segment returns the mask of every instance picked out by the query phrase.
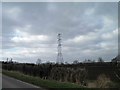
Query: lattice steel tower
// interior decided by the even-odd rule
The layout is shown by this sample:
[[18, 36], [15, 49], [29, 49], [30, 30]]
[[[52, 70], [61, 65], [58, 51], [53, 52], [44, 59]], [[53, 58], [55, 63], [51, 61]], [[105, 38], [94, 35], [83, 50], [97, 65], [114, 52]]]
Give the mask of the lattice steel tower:
[[57, 59], [57, 63], [62, 64], [60, 63], [64, 63], [63, 62], [62, 49], [62, 44], [61, 43], [62, 39], [61, 38], [61, 34], [59, 32], [58, 36], [57, 40], [58, 38], [58, 45], [57, 49], [58, 49]]

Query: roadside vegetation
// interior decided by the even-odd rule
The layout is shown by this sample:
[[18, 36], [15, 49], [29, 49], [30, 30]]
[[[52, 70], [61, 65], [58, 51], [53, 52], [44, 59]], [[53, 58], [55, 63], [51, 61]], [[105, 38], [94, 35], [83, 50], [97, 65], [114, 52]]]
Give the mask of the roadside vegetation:
[[36, 64], [24, 63], [6, 62], [2, 62], [3, 74], [16, 78], [29, 83], [34, 84], [38, 86], [44, 87], [47, 88], [120, 88], [120, 78], [119, 80], [120, 72], [120, 65], [116, 63], [110, 62], [100, 62], [94, 63], [96, 62], [88, 63], [81, 63], [75, 62], [72, 64], [56, 64], [50, 63]]
[[81, 88], [81, 86], [73, 83], [65, 82], [60, 82], [53, 80], [46, 80], [42, 79], [39, 77], [35, 77], [28, 75], [26, 75], [17, 71], [11, 71], [3, 70], [3, 74], [9, 76], [20, 80], [26, 82], [39, 86], [45, 88]]
[[120, 84], [120, 83], [114, 83], [116, 82], [111, 81], [109, 77], [108, 77], [104, 74], [102, 74], [98, 76], [97, 80], [89, 81], [88, 82], [88, 88], [120, 88], [119, 84]]

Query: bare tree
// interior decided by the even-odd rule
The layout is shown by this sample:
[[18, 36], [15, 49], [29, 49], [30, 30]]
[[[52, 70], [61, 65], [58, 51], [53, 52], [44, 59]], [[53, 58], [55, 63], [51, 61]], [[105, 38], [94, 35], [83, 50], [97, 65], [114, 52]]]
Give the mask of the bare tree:
[[98, 59], [98, 62], [104, 62], [104, 61], [100, 56]]
[[8, 59], [7, 57], [7, 61], [8, 63]]
[[78, 60], [76, 60], [72, 62], [74, 63], [72, 64], [78, 64], [79, 63]]
[[42, 60], [41, 62], [41, 59], [38, 58], [36, 62], [37, 65], [41, 64]]

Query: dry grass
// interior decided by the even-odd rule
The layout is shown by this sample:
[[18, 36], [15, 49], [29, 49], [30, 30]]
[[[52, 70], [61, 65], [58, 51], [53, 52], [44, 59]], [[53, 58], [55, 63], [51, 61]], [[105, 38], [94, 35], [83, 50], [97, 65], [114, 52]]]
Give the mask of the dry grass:
[[108, 78], [105, 74], [101, 74], [100, 77], [99, 75], [96, 81], [96, 87], [99, 88], [109, 88], [109, 85], [113, 82], [111, 82], [110, 78]]
[[109, 88], [113, 87], [113, 82], [110, 80], [111, 79], [104, 74], [102, 74], [98, 76], [97, 80], [90, 82], [92, 81], [88, 82], [88, 88]]

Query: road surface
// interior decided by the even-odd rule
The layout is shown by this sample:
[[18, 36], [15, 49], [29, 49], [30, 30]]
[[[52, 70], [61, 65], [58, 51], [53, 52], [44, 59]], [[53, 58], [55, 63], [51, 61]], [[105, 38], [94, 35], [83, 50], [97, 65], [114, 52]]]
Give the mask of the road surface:
[[24, 82], [10, 77], [3, 75], [2, 76], [2, 88], [36, 88], [40, 90], [44, 90], [43, 89], [37, 86]]

